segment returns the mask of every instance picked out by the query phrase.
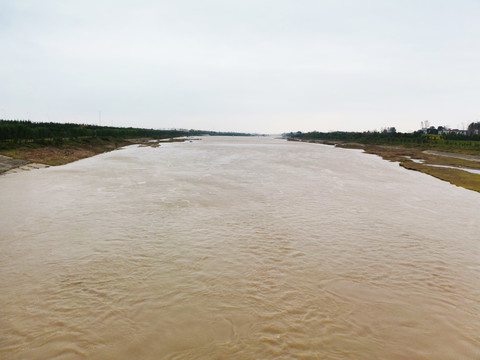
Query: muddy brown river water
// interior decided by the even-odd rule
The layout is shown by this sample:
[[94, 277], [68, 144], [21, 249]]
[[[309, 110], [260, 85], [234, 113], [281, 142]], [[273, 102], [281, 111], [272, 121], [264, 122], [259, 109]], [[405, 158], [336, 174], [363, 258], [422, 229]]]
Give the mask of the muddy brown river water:
[[206, 137], [194, 142], [162, 144], [159, 148], [133, 146], [63, 166], [0, 176], [0, 359], [461, 359], [480, 359], [480, 195], [358, 151], [270, 138], [226, 138]]

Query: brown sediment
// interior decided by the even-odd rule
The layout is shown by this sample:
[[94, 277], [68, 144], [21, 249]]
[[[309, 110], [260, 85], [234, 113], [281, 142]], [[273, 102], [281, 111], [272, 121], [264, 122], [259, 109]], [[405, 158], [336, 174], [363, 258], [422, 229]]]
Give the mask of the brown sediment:
[[121, 140], [123, 141], [108, 142], [104, 142], [92, 144], [64, 145], [60, 146], [55, 146], [51, 145], [35, 147], [19, 147], [7, 150], [2, 150], [0, 154], [16, 159], [22, 159], [30, 162], [44, 164], [53, 166], [66, 164], [78, 160], [96, 155], [105, 152], [111, 151], [127, 145], [130, 145], [134, 143], [127, 140]]
[[[328, 140], [328, 141], [319, 140], [309, 141], [343, 148], [358, 149], [362, 149], [367, 153], [377, 155], [388, 161], [399, 162], [399, 165], [407, 169], [421, 172], [470, 190], [480, 192], [480, 174], [471, 173], [461, 169], [469, 169], [480, 170], [480, 155], [468, 155], [456, 153], [430, 150], [425, 150], [421, 148], [411, 147], [380, 145], [373, 145], [357, 143], [352, 143]], [[436, 167], [438, 166], [449, 166], [447, 167]]]

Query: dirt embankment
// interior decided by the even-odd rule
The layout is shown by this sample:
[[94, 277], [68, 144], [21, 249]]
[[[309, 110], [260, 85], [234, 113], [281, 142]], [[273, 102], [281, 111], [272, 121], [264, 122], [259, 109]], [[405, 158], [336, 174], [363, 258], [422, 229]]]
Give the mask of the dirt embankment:
[[132, 144], [132, 142], [124, 141], [118, 142], [108, 142], [93, 144], [70, 145], [58, 146], [20, 147], [1, 151], [3, 156], [0, 160], [1, 165], [0, 170], [7, 170], [27, 164], [32, 163], [44, 164], [50, 166], [61, 165], [109, 151], [114, 150], [120, 147]]

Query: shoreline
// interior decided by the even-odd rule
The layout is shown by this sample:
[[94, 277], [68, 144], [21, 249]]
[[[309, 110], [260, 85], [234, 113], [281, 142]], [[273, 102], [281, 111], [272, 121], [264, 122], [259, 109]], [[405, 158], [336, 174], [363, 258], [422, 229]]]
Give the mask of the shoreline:
[[0, 150], [0, 175], [14, 173], [55, 166], [63, 165], [107, 152], [113, 151], [131, 145], [135, 145], [157, 147], [162, 143], [169, 142], [182, 142], [193, 139], [179, 138], [156, 139], [152, 138], [135, 138], [110, 141], [106, 141], [90, 144], [77, 144], [57, 146], [52, 145], [31, 147], [24, 146], [6, 150]]
[[415, 147], [410, 147], [382, 145], [375, 145], [326, 140], [302, 140], [287, 138], [287, 140], [322, 144], [342, 148], [363, 150], [365, 153], [372, 154], [382, 157], [382, 159], [394, 162], [398, 162], [400, 166], [406, 169], [421, 172], [460, 187], [480, 193], [480, 156], [432, 150], [427, 150]]

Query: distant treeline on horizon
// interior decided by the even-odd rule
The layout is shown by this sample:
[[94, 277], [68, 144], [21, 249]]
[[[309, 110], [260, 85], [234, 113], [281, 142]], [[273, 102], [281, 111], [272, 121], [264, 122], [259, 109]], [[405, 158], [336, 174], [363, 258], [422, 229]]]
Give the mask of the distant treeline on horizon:
[[160, 139], [185, 136], [198, 136], [202, 135], [221, 136], [247, 136], [252, 135], [247, 133], [225, 132], [220, 132], [201, 130], [181, 130], [177, 129], [165, 130], [126, 127], [112, 127], [82, 124], [43, 122], [33, 122], [29, 120], [4, 120], [0, 119], [0, 141], [4, 141], [23, 142], [28, 141], [39, 142], [53, 140], [62, 141], [59, 139], [73, 139], [93, 137], [125, 139], [130, 138], [151, 137]]
[[445, 133], [439, 134], [435, 132], [427, 133], [421, 131], [416, 131], [412, 133], [406, 133], [396, 132], [395, 128], [389, 128], [380, 132], [376, 131], [354, 132], [337, 131], [329, 132], [320, 132], [316, 131], [304, 133], [300, 131], [288, 133], [284, 136], [293, 138], [315, 140], [315, 139], [328, 140], [336, 140], [355, 141], [370, 142], [375, 143], [377, 139], [382, 141], [389, 140], [393, 142], [406, 142], [427, 141], [428, 139], [435, 140], [443, 139], [444, 140], [465, 140], [480, 141], [480, 135], [478, 135], [478, 129], [480, 129], [480, 122], [470, 124], [469, 129], [465, 134], [453, 133]]
[[318, 132], [316, 131], [303, 133], [299, 131], [285, 134], [287, 138], [309, 141], [313, 141], [318, 140], [331, 142], [340, 141], [340, 142], [379, 145], [383, 144], [388, 145], [394, 145], [417, 146], [429, 148], [460, 148], [478, 151], [480, 150], [480, 135], [478, 135], [480, 128], [480, 122], [470, 124], [469, 129], [466, 134], [450, 133], [434, 134], [436, 133], [425, 133], [421, 131], [417, 131], [412, 133], [404, 133], [396, 132], [394, 128], [389, 128], [381, 132], [344, 132], [340, 131], [334, 132]]

